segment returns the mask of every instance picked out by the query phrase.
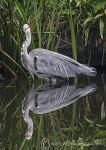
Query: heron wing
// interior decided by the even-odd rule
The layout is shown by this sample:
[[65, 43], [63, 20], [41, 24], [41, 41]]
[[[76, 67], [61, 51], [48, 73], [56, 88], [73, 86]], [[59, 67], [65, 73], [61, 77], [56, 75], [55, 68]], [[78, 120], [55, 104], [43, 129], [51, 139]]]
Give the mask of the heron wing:
[[39, 49], [36, 49], [32, 51], [31, 51], [30, 55], [34, 57], [35, 55], [37, 59], [36, 61], [35, 68], [37, 67], [38, 72], [43, 74], [47, 74], [51, 76], [55, 76], [70, 77], [75, 77], [76, 75], [76, 73], [74, 69], [73, 70], [74, 66], [71, 66], [70, 58], [69, 58], [66, 56], [62, 55], [58, 53], [49, 51], [50, 50], [41, 49], [37, 48]]
[[63, 55], [49, 50], [39, 48], [37, 49], [36, 49], [32, 51], [31, 51], [30, 55], [34, 57], [34, 56], [38, 56], [37, 60], [36, 64], [37, 63], [38, 70], [39, 72], [47, 75], [47, 74], [51, 76], [55, 76], [68, 77], [75, 77], [77, 73], [78, 74], [83, 74], [91, 76], [95, 76], [96, 75], [96, 71], [95, 68], [87, 66], [88, 65], [81, 64], [74, 60], [68, 57]]

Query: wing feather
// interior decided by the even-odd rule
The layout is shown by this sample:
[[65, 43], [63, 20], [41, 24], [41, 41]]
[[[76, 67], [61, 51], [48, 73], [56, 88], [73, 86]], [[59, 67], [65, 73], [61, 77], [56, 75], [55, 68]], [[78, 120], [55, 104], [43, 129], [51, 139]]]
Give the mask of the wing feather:
[[[74, 66], [72, 69], [70, 59], [72, 59], [68, 57], [55, 52], [52, 52], [48, 50], [38, 48], [38, 49], [33, 50], [28, 54], [33, 57], [36, 56], [37, 56], [36, 67], [37, 65], [38, 72], [42, 73], [43, 74], [48, 74], [50, 76], [57, 76], [68, 77], [66, 78], [71, 77], [75, 77], [76, 75], [76, 73], [74, 69], [73, 71]], [[72, 64], [76, 63], [74, 62], [74, 60]]]
[[28, 54], [33, 57], [36, 56], [37, 56], [37, 60], [36, 64], [39, 72], [43, 74], [44, 74], [48, 75], [47, 74], [52, 77], [53, 76], [57, 76], [66, 77], [64, 78], [69, 77], [76, 77], [76, 74], [83, 74], [93, 76], [97, 75], [96, 74], [96, 70], [92, 67], [91, 67], [81, 64], [74, 60], [68, 57], [58, 53], [48, 50], [40, 48], [38, 48], [33, 50]]

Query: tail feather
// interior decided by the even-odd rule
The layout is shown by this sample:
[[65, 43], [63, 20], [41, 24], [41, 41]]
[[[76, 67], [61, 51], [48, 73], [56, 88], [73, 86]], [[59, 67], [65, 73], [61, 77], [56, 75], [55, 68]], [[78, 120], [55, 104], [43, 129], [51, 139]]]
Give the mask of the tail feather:
[[86, 65], [82, 64], [82, 68], [81, 66], [79, 67], [80, 71], [80, 73], [85, 75], [92, 76], [96, 76], [97, 74], [97, 72], [95, 68], [94, 67], [90, 67]]
[[[61, 67], [61, 64], [63, 64], [62, 67], [63, 65], [65, 69], [64, 69], [66, 73], [66, 75], [65, 73], [61, 75], [63, 75], [63, 77], [66, 76], [67, 73], [68, 78], [69, 77], [76, 77], [77, 74], [85, 75], [90, 76], [96, 76], [97, 72], [95, 68], [94, 67], [90, 67], [90, 66], [84, 64], [80, 64], [80, 63], [72, 59], [65, 56], [61, 59], [63, 60], [58, 59], [58, 61]], [[63, 70], [62, 72], [64, 72]]]
[[62, 62], [64, 63], [64, 67], [66, 70], [68, 76], [71, 77], [76, 77], [77, 74], [85, 75], [90, 76], [96, 76], [97, 72], [95, 68], [93, 67], [88, 66], [83, 64], [81, 64], [75, 61], [73, 63], [71, 59], [71, 62], [67, 61]]

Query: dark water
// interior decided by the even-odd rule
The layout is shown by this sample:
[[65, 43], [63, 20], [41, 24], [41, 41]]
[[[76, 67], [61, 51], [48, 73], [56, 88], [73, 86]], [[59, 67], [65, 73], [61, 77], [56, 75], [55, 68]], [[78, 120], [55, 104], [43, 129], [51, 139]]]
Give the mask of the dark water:
[[92, 78], [86, 77], [80, 77], [76, 79], [72, 79], [69, 84], [58, 83], [58, 85], [54, 85], [50, 86], [46, 83], [42, 83], [42, 81], [37, 79], [35, 80], [34, 84], [23, 78], [19, 78], [16, 80], [4, 81], [0, 81], [0, 149], [7, 150], [17, 150], [21, 149], [30, 150], [53, 150], [75, 150], [79, 149], [84, 150], [93, 150], [106, 149], [106, 72], [102, 73], [98, 73], [96, 77]]

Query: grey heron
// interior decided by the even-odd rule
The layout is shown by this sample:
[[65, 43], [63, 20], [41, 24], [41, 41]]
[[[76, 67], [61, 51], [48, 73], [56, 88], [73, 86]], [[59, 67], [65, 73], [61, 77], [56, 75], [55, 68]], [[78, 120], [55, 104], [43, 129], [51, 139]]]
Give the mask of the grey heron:
[[94, 83], [87, 85], [83, 86], [79, 85], [68, 85], [70, 84], [63, 85], [59, 87], [51, 86], [47, 84], [43, 84], [45, 85], [38, 87], [37, 90], [34, 86], [34, 84], [31, 86], [27, 94], [24, 98], [22, 108], [23, 117], [25, 122], [27, 123], [28, 127], [26, 134], [26, 138], [29, 139], [33, 138], [32, 137], [33, 131], [33, 122], [29, 114], [30, 109], [33, 113], [38, 114], [44, 114], [52, 112], [58, 110], [71, 104], [78, 100], [80, 98], [94, 92], [97, 89], [96, 84], [92, 84]]
[[26, 39], [22, 46], [21, 57], [22, 62], [24, 67], [29, 71], [33, 78], [34, 80], [34, 75], [38, 75], [37, 76], [47, 80], [55, 78], [59, 78], [59, 77], [68, 79], [68, 78], [72, 77], [76, 77], [77, 74], [92, 76], [95, 76], [97, 73], [95, 68], [87, 66], [88, 65], [81, 64], [71, 58], [70, 58], [67, 56], [65, 56], [56, 52], [41, 48], [37, 48], [33, 50], [32, 50], [29, 54], [27, 50], [29, 46], [31, 43], [31, 34], [30, 27], [28, 24], [24, 24], [23, 29], [24, 33], [25, 31]]

